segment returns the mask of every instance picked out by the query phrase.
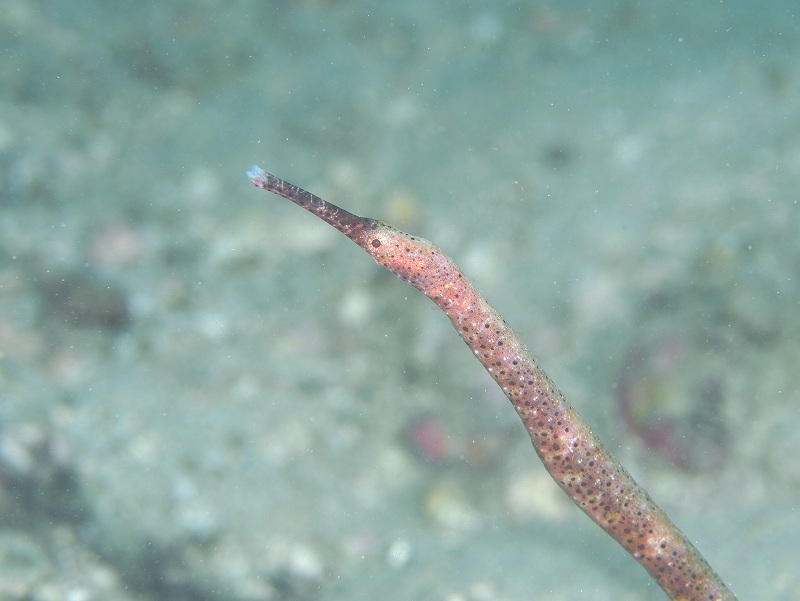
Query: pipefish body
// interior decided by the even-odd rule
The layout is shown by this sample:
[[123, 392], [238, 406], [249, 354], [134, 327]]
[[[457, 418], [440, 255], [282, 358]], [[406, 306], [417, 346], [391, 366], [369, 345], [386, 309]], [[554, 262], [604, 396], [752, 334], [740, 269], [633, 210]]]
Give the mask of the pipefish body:
[[373, 257], [375, 261], [425, 294], [445, 312], [460, 335], [511, 402], [526, 428], [536, 451], [549, 473], [574, 503], [634, 557], [674, 601], [737, 601], [735, 596], [687, 538], [607, 449], [532, 357], [523, 343], [504, 320], [463, 274], [453, 261], [431, 242], [405, 233], [382, 221], [357, 216], [269, 173], [254, 165], [246, 174], [255, 186], [288, 199], [339, 230]]

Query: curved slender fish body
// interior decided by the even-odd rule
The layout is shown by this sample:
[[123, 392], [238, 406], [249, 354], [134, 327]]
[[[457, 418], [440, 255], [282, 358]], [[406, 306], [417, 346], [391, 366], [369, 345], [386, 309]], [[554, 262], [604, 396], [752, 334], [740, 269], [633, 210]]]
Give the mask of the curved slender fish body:
[[447, 315], [460, 335], [512, 403], [527, 429], [537, 453], [556, 482], [579, 507], [634, 557], [674, 601], [735, 601], [735, 597], [687, 538], [624, 469], [571, 406], [504, 320], [467, 279], [451, 259], [429, 241], [402, 232], [384, 222], [356, 216], [314, 195], [283, 181], [255, 166], [247, 173], [254, 185], [289, 199], [340, 230], [382, 265], [432, 299]]

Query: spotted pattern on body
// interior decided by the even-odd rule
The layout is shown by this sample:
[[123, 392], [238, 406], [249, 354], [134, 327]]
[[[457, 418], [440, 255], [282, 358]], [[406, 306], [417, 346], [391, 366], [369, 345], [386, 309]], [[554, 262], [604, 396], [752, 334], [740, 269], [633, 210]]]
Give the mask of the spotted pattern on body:
[[432, 299], [448, 316], [460, 335], [512, 403], [527, 429], [537, 453], [553, 478], [577, 505], [621, 545], [643, 566], [674, 601], [736, 601], [735, 597], [692, 544], [612, 455], [568, 402], [504, 320], [466, 278], [452, 260], [429, 241], [407, 234], [384, 222], [353, 215], [254, 166], [248, 175], [255, 185], [291, 200], [337, 228], [367, 252], [379, 263]]

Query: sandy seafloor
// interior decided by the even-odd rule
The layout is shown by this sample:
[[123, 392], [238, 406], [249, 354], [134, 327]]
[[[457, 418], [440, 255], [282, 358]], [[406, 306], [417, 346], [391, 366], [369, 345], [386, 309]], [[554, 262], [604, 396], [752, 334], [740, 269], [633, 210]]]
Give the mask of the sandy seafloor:
[[800, 600], [800, 135], [800, 10], [795, 0], [687, 2], [480, 2], [256, 1], [86, 2], [1, 0], [0, 23], [0, 600], [381, 600], [460, 601], [582, 600], [657, 601], [666, 597], [639, 566], [562, 495], [543, 470], [510, 406], [435, 306], [339, 235], [296, 207], [251, 186], [243, 173], [254, 162], [359, 214], [381, 218], [434, 241], [456, 260], [518, 332], [566, 395], [743, 600]]

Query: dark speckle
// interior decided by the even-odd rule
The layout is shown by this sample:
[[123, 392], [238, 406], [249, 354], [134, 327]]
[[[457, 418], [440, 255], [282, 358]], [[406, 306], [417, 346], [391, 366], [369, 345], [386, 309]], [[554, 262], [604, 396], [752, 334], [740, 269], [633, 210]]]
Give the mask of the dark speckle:
[[101, 278], [90, 270], [76, 272], [68, 272], [57, 274], [49, 274], [42, 283], [40, 288], [45, 312], [54, 314], [76, 326], [89, 327], [101, 327], [113, 330], [125, 329], [129, 324], [130, 318], [126, 293], [114, 283]]
[[571, 145], [562, 141], [555, 141], [548, 144], [544, 149], [542, 155], [542, 160], [544, 164], [554, 169], [561, 168], [566, 168], [572, 165], [576, 158], [576, 154]]

